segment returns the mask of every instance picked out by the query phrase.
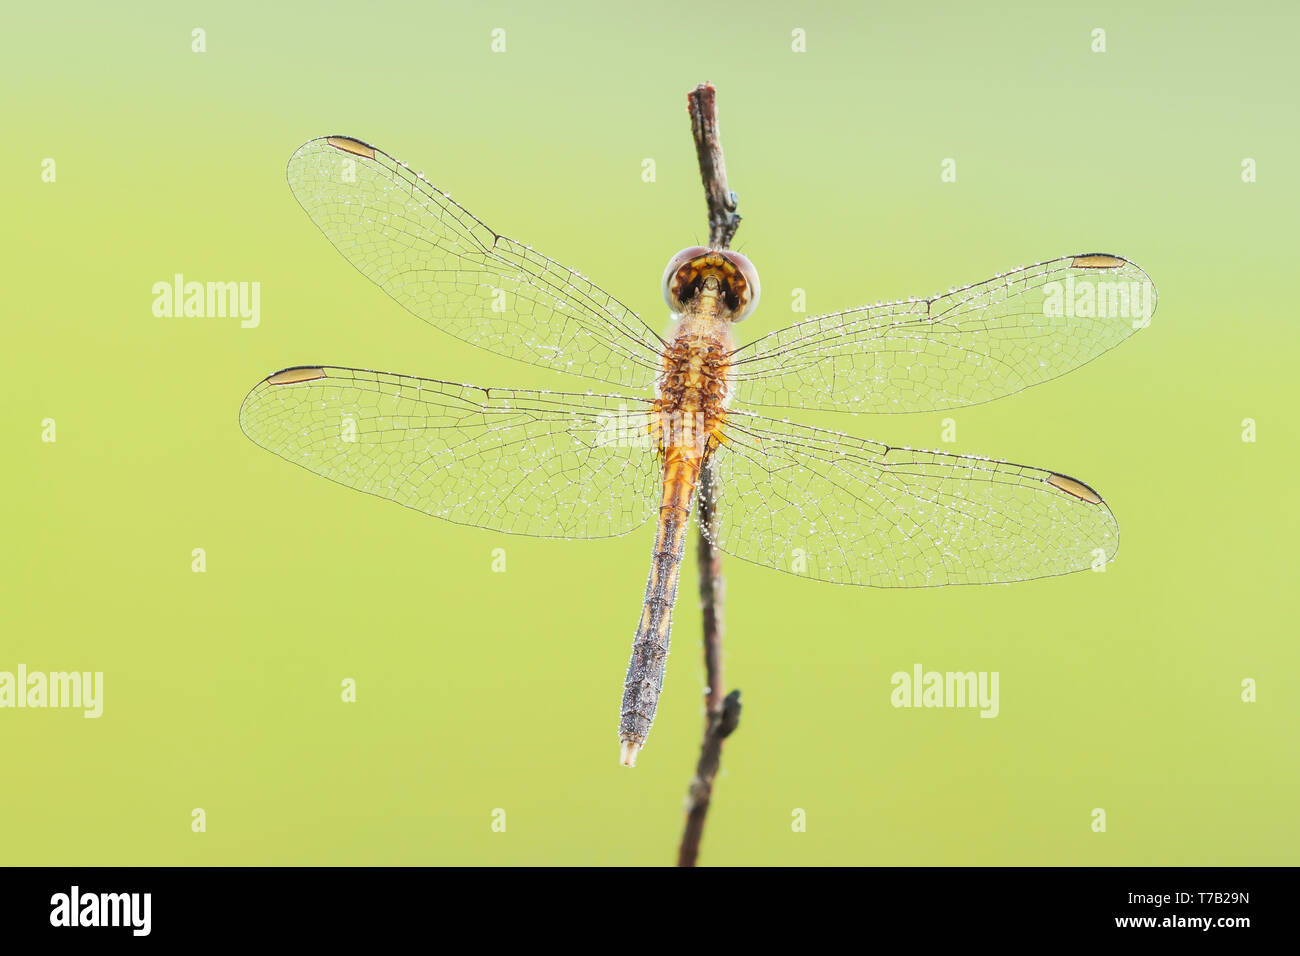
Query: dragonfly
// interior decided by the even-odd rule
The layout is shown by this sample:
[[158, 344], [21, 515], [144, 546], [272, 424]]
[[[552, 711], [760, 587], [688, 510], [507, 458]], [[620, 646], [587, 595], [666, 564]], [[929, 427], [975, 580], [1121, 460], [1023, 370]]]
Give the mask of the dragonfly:
[[670, 257], [660, 285], [670, 315], [662, 332], [579, 273], [493, 230], [406, 164], [360, 139], [338, 135], [310, 140], [294, 153], [286, 167], [289, 187], [310, 218], [348, 261], [405, 309], [446, 333], [497, 355], [604, 385], [604, 391], [495, 388], [359, 368], [304, 364], [279, 370], [253, 387], [240, 408], [240, 427], [255, 443], [319, 476], [438, 518], [495, 532], [561, 539], [596, 539], [627, 535], [655, 518], [651, 563], [621, 698], [620, 762], [632, 767], [650, 732], [663, 687], [686, 534], [700, 486], [707, 487], [717, 526], [703, 528], [713, 547], [736, 558], [817, 581], [856, 586], [911, 588], [1017, 582], [1105, 566], [1119, 547], [1118, 521], [1097, 490], [1064, 472], [984, 457], [914, 449], [789, 420], [786, 409], [884, 414], [947, 410], [991, 401], [1045, 383], [1083, 365], [1149, 324], [1157, 294], [1146, 272], [1118, 254], [1081, 252], [1025, 266], [940, 294], [878, 303], [805, 319], [738, 345], [734, 328], [755, 312], [762, 290], [756, 267], [738, 252], [693, 245]]

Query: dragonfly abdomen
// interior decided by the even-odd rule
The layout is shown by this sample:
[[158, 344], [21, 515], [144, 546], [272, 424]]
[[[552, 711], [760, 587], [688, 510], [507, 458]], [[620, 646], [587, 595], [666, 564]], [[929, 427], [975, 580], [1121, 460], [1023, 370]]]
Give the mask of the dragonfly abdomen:
[[665, 458], [663, 493], [654, 547], [641, 615], [636, 630], [624, 690], [619, 731], [621, 743], [621, 763], [634, 767], [637, 751], [643, 746], [653, 723], [663, 683], [670, 644], [672, 610], [675, 603], [690, 513], [701, 466], [701, 457], [671, 454]]

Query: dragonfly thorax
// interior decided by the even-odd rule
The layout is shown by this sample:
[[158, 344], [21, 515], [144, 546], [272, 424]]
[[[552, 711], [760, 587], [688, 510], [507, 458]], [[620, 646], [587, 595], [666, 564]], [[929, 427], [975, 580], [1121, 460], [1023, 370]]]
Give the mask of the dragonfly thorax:
[[[653, 427], [656, 431], [660, 450], [669, 457], [703, 458], [719, 439], [729, 397], [730, 339], [725, 326], [710, 328], [707, 323], [697, 323], [689, 313], [684, 319], [684, 326], [664, 350], [662, 371], [657, 385]], [[709, 333], [720, 330], [721, 335]]]

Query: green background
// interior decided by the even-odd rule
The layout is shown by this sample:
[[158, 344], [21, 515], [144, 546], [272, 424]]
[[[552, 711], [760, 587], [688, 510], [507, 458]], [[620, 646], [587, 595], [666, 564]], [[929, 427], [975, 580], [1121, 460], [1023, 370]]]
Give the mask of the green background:
[[[1048, 466], [1083, 478], [1107, 496], [1123, 527], [1123, 548], [1109, 570], [1012, 586], [890, 592], [820, 585], [728, 561], [726, 685], [744, 689], [743, 725], [727, 745], [701, 861], [716, 864], [1294, 864], [1299, 862], [1295, 600], [1297, 322], [1291, 297], [1300, 199], [1293, 4], [1041, 5], [712, 5], [660, 2], [634, 5], [262, 4], [50, 4], [9, 10], [0, 58], [7, 98], [4, 150], [4, 531], [0, 670], [103, 670], [106, 712], [0, 710], [0, 862], [26, 864], [659, 864], [673, 861], [702, 722], [698, 615], [689, 556], [660, 718], [634, 772], [617, 767], [617, 704], [651, 548], [651, 528], [605, 543], [512, 538], [440, 522], [317, 479], [256, 448], [237, 428], [238, 403], [259, 378], [289, 364], [336, 363], [495, 385], [563, 385], [546, 372], [477, 351], [416, 321], [346, 264], [301, 211], [284, 182], [284, 162], [303, 140], [340, 131], [403, 157], [490, 225], [583, 272], [658, 325], [666, 319], [657, 283], [668, 255], [707, 236], [684, 93], [702, 79], [717, 84], [728, 166], [745, 218], [736, 244], [761, 268], [765, 300], [741, 339], [792, 322], [791, 289], [806, 288], [810, 314], [965, 284], [1022, 263], [1098, 249], [1132, 257], [1161, 292], [1152, 327], [1081, 371], [995, 404], [956, 412], [958, 449]], [[891, 708], [889, 675], [918, 663], [927, 669], [1000, 671], [1001, 714]], [[180, 271], [189, 279], [261, 282], [261, 327], [241, 330], [236, 319], [155, 319], [150, 287]], [[937, 447], [942, 416], [806, 417], [897, 444]], [[507, 53], [489, 52], [492, 28], [507, 29]], [[340, 680], [358, 681], [358, 703], [340, 702]], [[207, 29], [207, 53], [190, 52], [192, 28]], [[207, 573], [191, 573], [191, 549], [206, 548]], [[1258, 681], [1258, 703], [1240, 701], [1242, 679]], [[1258, 183], [1241, 182], [1244, 157], [1258, 161]], [[1107, 833], [1091, 832], [1092, 808], [1107, 810]], [[1107, 53], [1090, 52], [1094, 27], [1107, 30]], [[42, 419], [57, 420], [57, 443], [40, 441]], [[946, 157], [957, 159], [957, 183], [939, 181]], [[807, 53], [791, 52], [793, 28], [807, 30]], [[193, 807], [206, 809], [207, 832], [190, 831]], [[57, 160], [57, 182], [40, 181], [43, 158]], [[507, 549], [507, 573], [489, 570], [496, 547]], [[1244, 418], [1258, 422], [1258, 442], [1242, 442]]]

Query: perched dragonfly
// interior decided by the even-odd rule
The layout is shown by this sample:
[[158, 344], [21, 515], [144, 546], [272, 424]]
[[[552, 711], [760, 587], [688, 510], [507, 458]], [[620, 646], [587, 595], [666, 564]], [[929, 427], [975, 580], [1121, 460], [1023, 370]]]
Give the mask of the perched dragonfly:
[[450, 521], [506, 533], [574, 539], [622, 536], [657, 516], [650, 571], [622, 697], [620, 761], [631, 767], [650, 730], [662, 687], [685, 537], [702, 468], [709, 467], [717, 521], [711, 541], [736, 558], [821, 581], [878, 588], [1012, 582], [1078, 571], [1111, 560], [1118, 546], [1118, 524], [1099, 493], [1062, 472], [974, 456], [911, 449], [765, 415], [758, 410], [796, 408], [865, 413], [919, 413], [987, 402], [1048, 381], [1088, 362], [1150, 322], [1157, 296], [1143, 270], [1118, 255], [1091, 253], [1055, 258], [938, 295], [866, 306], [807, 319], [737, 346], [732, 328], [753, 313], [761, 294], [754, 264], [737, 252], [691, 247], [670, 258], [661, 287], [672, 316], [663, 335], [582, 275], [489, 228], [407, 165], [357, 138], [329, 136], [303, 144], [287, 165], [288, 184], [306, 212], [347, 260], [412, 314], [467, 342], [513, 359], [614, 386], [615, 393], [491, 388], [348, 367], [300, 365], [274, 373], [251, 390], [240, 411], [241, 427], [253, 441], [286, 459], [341, 484]]

